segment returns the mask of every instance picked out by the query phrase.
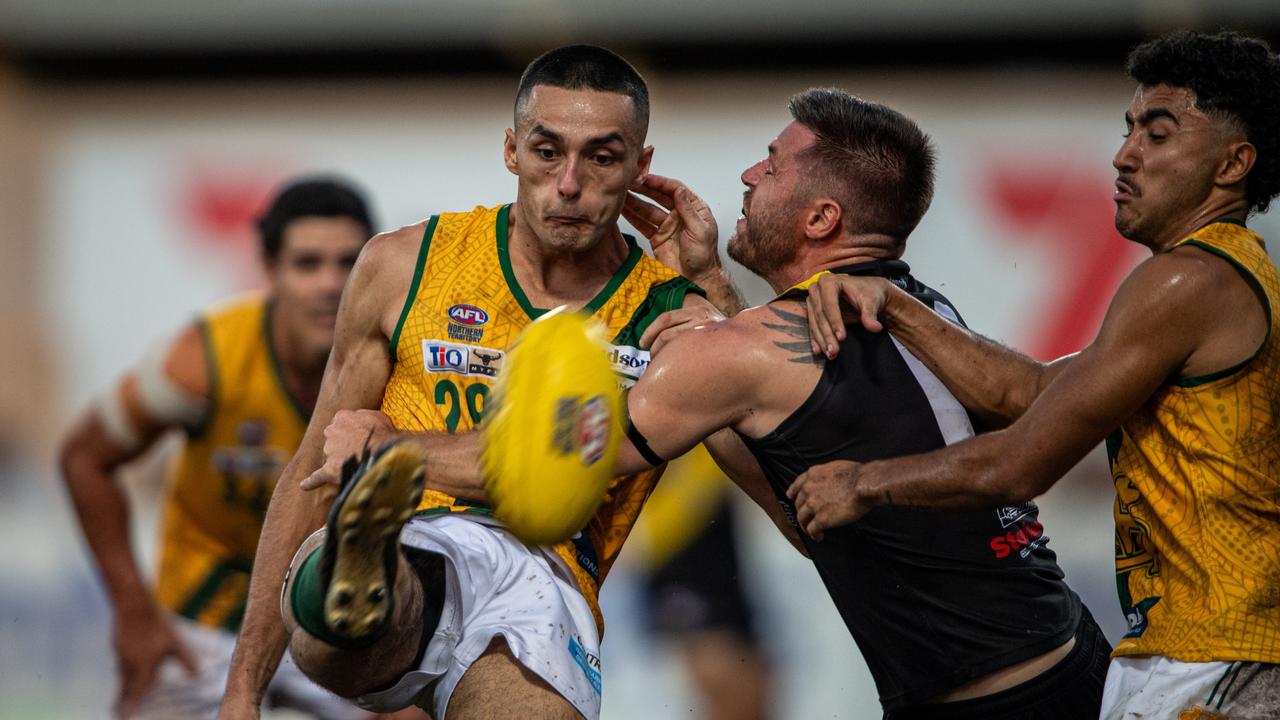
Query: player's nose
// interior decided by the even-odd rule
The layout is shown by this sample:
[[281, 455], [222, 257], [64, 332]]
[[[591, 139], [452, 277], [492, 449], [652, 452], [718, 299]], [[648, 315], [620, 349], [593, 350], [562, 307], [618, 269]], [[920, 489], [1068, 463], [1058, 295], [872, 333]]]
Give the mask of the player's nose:
[[580, 180], [578, 176], [580, 165], [576, 158], [571, 158], [563, 164], [557, 182], [557, 191], [562, 198], [571, 199], [578, 197], [582, 189]]

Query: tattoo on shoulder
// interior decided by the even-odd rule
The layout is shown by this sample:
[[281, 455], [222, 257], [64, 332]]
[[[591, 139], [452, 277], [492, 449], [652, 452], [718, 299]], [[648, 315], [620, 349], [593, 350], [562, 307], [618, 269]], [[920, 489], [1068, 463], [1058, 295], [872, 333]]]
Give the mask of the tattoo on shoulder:
[[769, 304], [768, 309], [783, 322], [777, 323], [763, 323], [763, 327], [792, 339], [786, 341], [776, 340], [772, 343], [777, 347], [795, 354], [788, 358], [788, 362], [811, 364], [821, 366], [825, 363], [825, 357], [812, 354], [809, 326], [806, 315], [784, 311]]

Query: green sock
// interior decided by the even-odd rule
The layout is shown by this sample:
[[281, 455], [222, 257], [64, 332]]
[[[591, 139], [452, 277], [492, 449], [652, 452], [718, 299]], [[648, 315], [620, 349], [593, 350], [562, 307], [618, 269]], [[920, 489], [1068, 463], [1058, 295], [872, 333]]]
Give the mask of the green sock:
[[[377, 640], [382, 634], [381, 629], [361, 638], [347, 638], [339, 636], [330, 631], [325, 621], [325, 599], [327, 588], [323, 580], [321, 569], [321, 561], [324, 545], [314, 550], [297, 568], [296, 577], [291, 588], [290, 603], [296, 621], [301, 628], [314, 637], [334, 647], [353, 649], [365, 647]], [[388, 614], [394, 611], [394, 602], [388, 607]]]

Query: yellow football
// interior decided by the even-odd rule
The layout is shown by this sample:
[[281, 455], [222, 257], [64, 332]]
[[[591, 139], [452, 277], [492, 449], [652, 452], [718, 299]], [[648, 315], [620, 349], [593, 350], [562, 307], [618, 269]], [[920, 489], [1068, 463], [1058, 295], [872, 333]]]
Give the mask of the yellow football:
[[607, 355], [603, 325], [580, 313], [557, 309], [529, 324], [505, 358], [487, 402], [482, 432], [484, 441], [483, 465], [488, 499], [496, 517], [524, 543], [552, 544], [568, 539], [588, 524], [606, 493], [613, 475], [622, 434], [620, 389]]

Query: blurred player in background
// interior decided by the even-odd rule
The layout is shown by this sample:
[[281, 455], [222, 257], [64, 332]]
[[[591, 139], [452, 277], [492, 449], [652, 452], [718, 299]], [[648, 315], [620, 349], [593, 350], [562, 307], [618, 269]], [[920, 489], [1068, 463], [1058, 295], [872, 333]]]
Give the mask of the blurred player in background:
[[[216, 715], [247, 595], [250, 570], [270, 494], [288, 458], [295, 452], [315, 403], [333, 339], [340, 294], [360, 250], [373, 230], [373, 221], [361, 193], [342, 180], [301, 179], [283, 188], [259, 221], [262, 256], [268, 282], [267, 292], [246, 295], [205, 311], [173, 339], [129, 370], [119, 383], [102, 394], [68, 432], [61, 445], [61, 467], [83, 531], [106, 586], [114, 615], [114, 647], [121, 677], [116, 713], [123, 718], [210, 718]], [[186, 434], [186, 446], [174, 463], [165, 499], [158, 568], [151, 588], [143, 579], [129, 537], [129, 502], [113, 476], [116, 468], [142, 454], [170, 429]], [[310, 682], [289, 662], [272, 681], [273, 700], [327, 718], [360, 717], [364, 713]]]
[[1080, 352], [1045, 365], [937, 319], [887, 284], [826, 281], [829, 300], [848, 292], [870, 326], [883, 313], [885, 327], [921, 357], [966, 404], [1012, 424], [1007, 429], [925, 455], [862, 465], [840, 462], [813, 469], [795, 485], [802, 524], [814, 534], [845, 524], [878, 506], [957, 508], [1027, 501], [1042, 493], [1104, 438], [1116, 489], [1116, 581], [1129, 630], [1117, 646], [1108, 676], [1103, 718], [1275, 718], [1280, 706], [1280, 277], [1259, 236], [1244, 226], [1249, 213], [1264, 212], [1280, 190], [1280, 60], [1264, 43], [1235, 34], [1180, 32], [1140, 46], [1129, 56], [1128, 73], [1139, 84], [1124, 118], [1129, 130], [1112, 163], [1117, 171], [1115, 224], [1121, 235], [1153, 251], [1118, 289], [1095, 341]]
[[768, 716], [772, 699], [770, 671], [757, 637], [751, 605], [740, 578], [740, 544], [736, 539], [736, 520], [728, 481], [702, 446], [671, 462], [643, 511], [628, 544], [631, 557], [640, 562], [651, 629], [677, 647], [691, 681], [699, 697], [704, 720], [762, 720]]
[[[653, 470], [618, 479], [594, 519], [578, 537], [551, 547], [527, 546], [493, 523], [486, 508], [459, 499], [449, 486], [420, 487], [424, 456], [429, 479], [455, 472], [480, 481], [478, 427], [493, 378], [521, 328], [560, 304], [589, 311], [604, 324], [617, 353], [615, 367], [634, 378], [648, 363], [639, 340], [658, 314], [686, 306], [705, 317], [719, 316], [694, 285], [647, 255], [616, 226], [629, 189], [644, 188], [653, 149], [645, 146], [649, 100], [644, 80], [625, 60], [602, 48], [573, 45], [544, 54], [527, 67], [516, 94], [514, 123], [504, 139], [504, 160], [519, 181], [514, 204], [447, 214], [375, 238], [361, 255], [339, 313], [337, 339], [316, 410], [298, 453], [280, 479], [270, 508], [254, 572], [250, 601], [228, 685], [223, 717], [254, 717], [271, 671], [288, 643], [299, 666], [319, 682], [371, 709], [388, 710], [415, 704], [451, 718], [525, 717], [551, 719], [599, 716], [601, 682], [598, 589], [658, 476]], [[414, 433], [412, 442], [394, 443], [355, 473], [335, 501], [331, 486], [347, 458], [383, 443], [396, 432]], [[727, 282], [713, 244], [698, 279], [713, 296]], [[280, 584], [292, 566], [282, 602]]]

